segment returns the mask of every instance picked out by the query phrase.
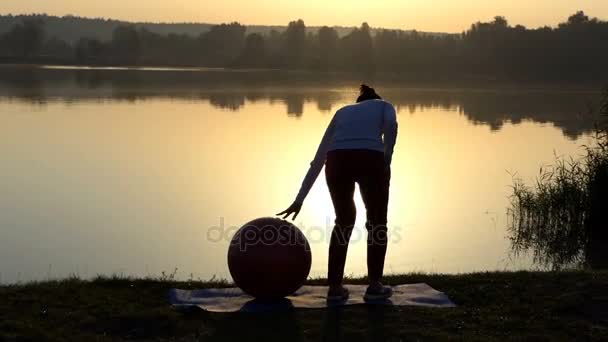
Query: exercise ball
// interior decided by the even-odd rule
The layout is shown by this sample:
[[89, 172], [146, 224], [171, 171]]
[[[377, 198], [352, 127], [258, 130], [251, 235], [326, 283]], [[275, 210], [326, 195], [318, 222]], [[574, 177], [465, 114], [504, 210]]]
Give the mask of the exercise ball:
[[311, 266], [311, 255], [309, 243], [303, 233], [294, 225], [287, 221], [276, 218], [259, 218], [246, 224], [236, 232], [229, 247], [228, 254], [228, 264], [230, 272], [235, 284], [247, 294], [260, 299], [277, 299], [293, 294], [301, 287], [308, 277]]

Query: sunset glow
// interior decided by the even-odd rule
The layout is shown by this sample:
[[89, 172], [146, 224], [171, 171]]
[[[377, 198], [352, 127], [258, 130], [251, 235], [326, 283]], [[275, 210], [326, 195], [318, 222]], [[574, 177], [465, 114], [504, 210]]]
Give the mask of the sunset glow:
[[413, 1], [383, 0], [371, 1], [346, 0], [324, 1], [319, 0], [297, 1], [262, 0], [258, 1], [230, 0], [219, 1], [199, 0], [176, 0], [171, 2], [158, 0], [136, 0], [127, 2], [118, 0], [94, 1], [50, 0], [41, 2], [37, 0], [4, 0], [0, 6], [0, 14], [47, 13], [53, 15], [61, 15], [71, 14], [80, 16], [112, 18], [131, 21], [176, 22], [197, 22], [216, 23], [237, 21], [247, 25], [284, 25], [291, 20], [301, 18], [309, 25], [329, 25], [354, 26], [366, 21], [373, 27], [395, 28], [439, 32], [461, 32], [477, 21], [488, 21], [497, 15], [505, 16], [511, 22], [529, 27], [554, 26], [578, 10], [583, 10], [593, 16], [605, 19], [608, 15], [608, 2], [601, 0], [572, 1], [568, 0], [542, 0], [534, 1], [512, 0], [483, 1], [479, 0], [453, 1], [449, 0]]

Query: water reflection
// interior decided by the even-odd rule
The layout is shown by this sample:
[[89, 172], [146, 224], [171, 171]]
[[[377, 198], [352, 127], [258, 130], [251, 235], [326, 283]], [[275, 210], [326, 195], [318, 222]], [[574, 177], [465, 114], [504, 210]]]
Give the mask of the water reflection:
[[[75, 101], [107, 99], [122, 101], [143, 101], [153, 98], [165, 98], [196, 101], [207, 101], [213, 106], [230, 111], [240, 111], [250, 103], [264, 101], [284, 103], [286, 115], [296, 117], [303, 116], [305, 103], [314, 102], [319, 111], [330, 112], [345, 103], [352, 101], [358, 79], [325, 77], [322, 82], [319, 75], [293, 74], [283, 71], [226, 71], [210, 70], [197, 72], [167, 71], [41, 69], [25, 67], [0, 67], [0, 96], [36, 103], [45, 103], [49, 101]], [[554, 125], [560, 128], [567, 137], [574, 139], [593, 131], [596, 118], [585, 109], [595, 106], [600, 96], [594, 91], [564, 90], [520, 89], [513, 87], [482, 89], [465, 89], [457, 87], [438, 88], [434, 86], [418, 88], [400, 85], [387, 81], [376, 84], [383, 96], [393, 102], [399, 110], [414, 113], [434, 109], [457, 112], [476, 125], [488, 125], [492, 131], [499, 131], [506, 122], [516, 124], [526, 121]]]

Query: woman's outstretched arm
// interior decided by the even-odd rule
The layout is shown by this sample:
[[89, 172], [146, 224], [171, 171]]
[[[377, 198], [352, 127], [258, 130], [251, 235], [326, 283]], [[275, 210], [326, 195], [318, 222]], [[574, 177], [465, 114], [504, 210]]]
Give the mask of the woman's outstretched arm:
[[334, 125], [335, 115], [327, 128], [313, 160], [310, 164], [310, 167], [303, 181], [299, 192], [295, 200], [290, 207], [277, 215], [284, 215], [283, 218], [288, 218], [292, 213], [294, 221], [298, 214], [304, 201], [319, 175], [325, 163], [327, 153], [333, 137], [334, 131]]

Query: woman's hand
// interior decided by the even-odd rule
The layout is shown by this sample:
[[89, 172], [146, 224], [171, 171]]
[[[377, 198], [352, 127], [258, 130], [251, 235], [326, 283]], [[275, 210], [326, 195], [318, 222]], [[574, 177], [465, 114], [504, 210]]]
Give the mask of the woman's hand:
[[291, 206], [285, 210], [277, 214], [279, 216], [284, 215], [283, 219], [289, 218], [289, 216], [293, 214], [293, 216], [292, 220], [295, 220], [301, 209], [302, 205], [302, 203], [298, 203], [297, 201], [290, 205]]

